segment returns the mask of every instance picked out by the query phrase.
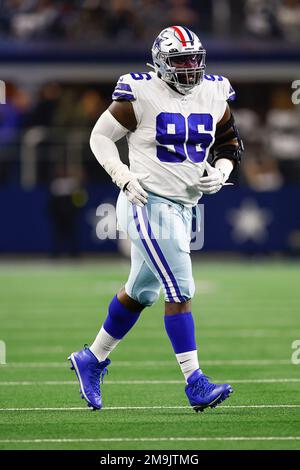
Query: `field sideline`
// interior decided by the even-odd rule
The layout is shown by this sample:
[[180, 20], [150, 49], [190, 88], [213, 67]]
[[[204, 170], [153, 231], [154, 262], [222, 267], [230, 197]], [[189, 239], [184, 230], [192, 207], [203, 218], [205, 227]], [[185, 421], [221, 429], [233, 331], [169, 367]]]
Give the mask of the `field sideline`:
[[204, 372], [216, 381], [231, 381], [235, 393], [218, 408], [197, 415], [189, 406], [184, 392], [184, 383], [164, 329], [163, 318], [163, 300], [144, 312], [134, 329], [111, 356], [112, 362], [102, 388], [105, 408], [100, 412], [91, 412], [80, 398], [78, 386], [66, 360], [69, 353], [92, 341], [105, 316], [108, 302], [126, 279], [129, 267], [128, 262], [106, 261], [102, 263], [80, 262], [73, 264], [38, 263], [34, 265], [18, 263], [2, 263], [0, 271], [0, 340], [6, 341], [7, 365], [0, 365], [0, 449], [177, 449], [300, 449], [300, 365], [292, 365], [292, 341], [300, 338], [299, 308], [300, 304], [299, 273], [300, 264], [296, 262], [194, 262], [194, 274], [197, 290], [193, 305], [200, 360]]

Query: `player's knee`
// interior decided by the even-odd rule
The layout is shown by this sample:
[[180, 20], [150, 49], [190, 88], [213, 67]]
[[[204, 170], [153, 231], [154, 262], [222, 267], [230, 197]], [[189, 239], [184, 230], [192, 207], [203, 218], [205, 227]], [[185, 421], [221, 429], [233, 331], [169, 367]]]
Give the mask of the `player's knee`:
[[159, 292], [153, 290], [149, 290], [145, 289], [144, 290], [140, 290], [140, 291], [135, 293], [135, 300], [136, 300], [141, 304], [145, 306], [150, 306], [154, 304], [158, 299], [159, 295]]
[[194, 297], [195, 291], [195, 283], [193, 278], [189, 284], [188, 292], [189, 292], [190, 299]]
[[[191, 278], [187, 280], [182, 280], [182, 281], [178, 283], [178, 287], [176, 291], [176, 297], [175, 301], [178, 302], [177, 298], [181, 302], [186, 302], [194, 297], [195, 291], [195, 284], [193, 278]], [[169, 301], [174, 302], [174, 296], [170, 297], [166, 291], [166, 301]]]

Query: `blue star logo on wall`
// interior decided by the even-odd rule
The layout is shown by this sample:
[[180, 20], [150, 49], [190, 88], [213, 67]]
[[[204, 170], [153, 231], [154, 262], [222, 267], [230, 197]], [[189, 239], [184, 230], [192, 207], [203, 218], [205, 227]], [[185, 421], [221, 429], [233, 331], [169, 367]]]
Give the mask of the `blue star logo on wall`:
[[252, 199], [245, 199], [238, 209], [230, 209], [228, 216], [228, 220], [233, 227], [232, 234], [233, 240], [240, 244], [241, 244], [247, 241], [252, 241], [258, 244], [264, 243], [268, 237], [268, 226], [274, 218], [269, 210], [259, 207], [256, 201]]

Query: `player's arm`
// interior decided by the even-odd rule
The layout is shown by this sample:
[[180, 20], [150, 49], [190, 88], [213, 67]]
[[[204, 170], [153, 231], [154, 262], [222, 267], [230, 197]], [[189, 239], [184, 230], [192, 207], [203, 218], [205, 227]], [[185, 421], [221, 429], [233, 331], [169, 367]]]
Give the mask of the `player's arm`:
[[235, 166], [239, 164], [243, 150], [243, 144], [240, 138], [234, 119], [233, 115], [228, 104], [227, 105], [223, 116], [216, 126], [215, 141], [213, 148], [214, 152], [214, 157], [211, 165], [207, 162], [205, 162], [207, 176], [200, 179], [200, 190], [206, 194], [213, 194], [220, 190], [226, 182]]
[[121, 125], [127, 129], [132, 132], [136, 129], [137, 123], [133, 108], [132, 103], [128, 101], [122, 101], [113, 101], [108, 109], [114, 117]]
[[132, 105], [126, 101], [117, 101], [112, 103], [108, 109], [100, 116], [92, 131], [90, 139], [90, 146], [96, 158], [101, 165], [111, 177], [113, 181], [120, 189], [124, 191], [129, 200], [137, 205], [142, 206], [147, 202], [147, 194], [141, 186], [137, 178], [123, 162], [121, 161], [117, 147], [115, 143], [123, 137], [130, 131], [133, 131], [136, 127], [136, 121]]
[[224, 182], [227, 180], [234, 167], [240, 163], [241, 157], [243, 150], [243, 144], [240, 138], [238, 130], [235, 123], [234, 117], [228, 104], [227, 104], [225, 112], [222, 118], [217, 125], [216, 129], [214, 151], [213, 166], [220, 169], [224, 174]]

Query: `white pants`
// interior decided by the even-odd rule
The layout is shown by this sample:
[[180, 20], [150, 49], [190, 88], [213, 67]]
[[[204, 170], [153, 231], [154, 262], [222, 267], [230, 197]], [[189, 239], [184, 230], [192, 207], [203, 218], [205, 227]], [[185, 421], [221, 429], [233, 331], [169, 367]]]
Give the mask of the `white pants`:
[[188, 208], [182, 205], [153, 194], [149, 193], [147, 204], [142, 208], [130, 203], [121, 190], [117, 203], [117, 216], [119, 228], [128, 234], [131, 240], [131, 271], [125, 287], [126, 293], [132, 298], [143, 305], [152, 305], [158, 298], [161, 286], [164, 291], [166, 302], [184, 302], [192, 298], [195, 290], [190, 255], [191, 228], [193, 213], [192, 208]]

